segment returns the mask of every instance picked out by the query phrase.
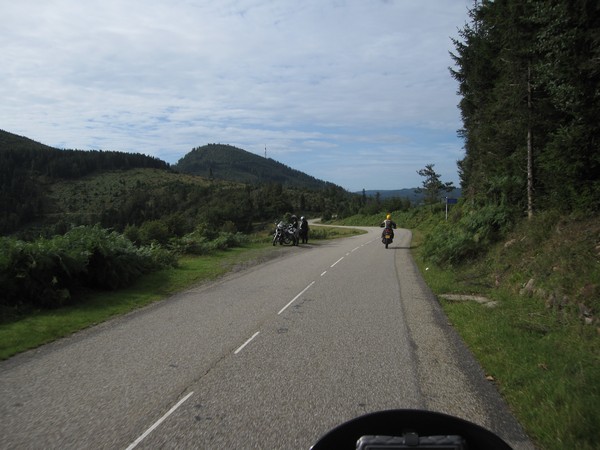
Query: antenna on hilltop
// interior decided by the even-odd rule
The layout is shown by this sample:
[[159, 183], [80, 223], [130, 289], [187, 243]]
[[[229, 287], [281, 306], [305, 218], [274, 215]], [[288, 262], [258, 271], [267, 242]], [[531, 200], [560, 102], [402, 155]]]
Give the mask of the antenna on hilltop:
[[267, 148], [265, 144], [265, 160], [267, 157]]

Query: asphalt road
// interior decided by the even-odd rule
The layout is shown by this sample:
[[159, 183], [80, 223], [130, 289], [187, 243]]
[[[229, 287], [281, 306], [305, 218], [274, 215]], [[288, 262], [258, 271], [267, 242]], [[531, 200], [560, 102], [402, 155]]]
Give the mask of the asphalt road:
[[380, 229], [370, 228], [368, 234], [324, 243], [285, 247], [278, 258], [227, 276], [215, 282], [180, 293], [167, 300], [0, 363], [0, 448], [111, 448], [214, 448], [307, 449], [331, 427], [364, 413], [389, 408], [423, 408], [449, 413], [479, 424], [499, 434], [515, 448], [532, 448], [523, 432], [450, 325], [413, 264], [409, 251], [411, 236], [408, 230], [397, 230], [395, 241], [387, 251], [378, 239]]

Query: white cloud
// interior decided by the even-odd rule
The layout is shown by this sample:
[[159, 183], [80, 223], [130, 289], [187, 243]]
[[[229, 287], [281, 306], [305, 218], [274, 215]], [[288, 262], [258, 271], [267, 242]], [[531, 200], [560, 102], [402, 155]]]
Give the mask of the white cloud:
[[[143, 152], [174, 162], [193, 148], [209, 142], [228, 143], [262, 155], [266, 144], [271, 156], [295, 168], [351, 189], [389, 189], [413, 186], [419, 179], [408, 160], [422, 167], [430, 162], [453, 173], [442, 173], [442, 178], [457, 182], [455, 161], [460, 158], [461, 144], [454, 132], [460, 126], [455, 83], [449, 74], [451, 39], [465, 23], [470, 0], [308, 1], [243, 0], [227, 1], [92, 0], [84, 2], [73, 0], [31, 0], [3, 5], [0, 39], [5, 57], [0, 70], [1, 85], [0, 128], [52, 145], [67, 148], [97, 148]], [[405, 174], [392, 181], [381, 173]]]

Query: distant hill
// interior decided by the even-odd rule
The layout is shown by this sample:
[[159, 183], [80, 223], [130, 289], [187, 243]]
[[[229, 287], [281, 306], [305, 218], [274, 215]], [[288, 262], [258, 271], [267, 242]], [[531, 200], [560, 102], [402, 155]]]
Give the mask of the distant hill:
[[[401, 198], [408, 198], [412, 204], [417, 204], [424, 200], [426, 194], [414, 192], [419, 188], [406, 188], [408, 189], [390, 190], [365, 190], [366, 197], [375, 197], [379, 193], [381, 199], [396, 197]], [[461, 188], [456, 188], [447, 195], [450, 198], [457, 198], [461, 197]], [[355, 193], [362, 195], [362, 191]]]
[[334, 184], [315, 178], [285, 165], [270, 158], [263, 157], [230, 145], [216, 144], [208, 144], [194, 149], [179, 160], [173, 168], [179, 172], [203, 176], [204, 177], [238, 182], [250, 184], [276, 183], [289, 187], [318, 190]]

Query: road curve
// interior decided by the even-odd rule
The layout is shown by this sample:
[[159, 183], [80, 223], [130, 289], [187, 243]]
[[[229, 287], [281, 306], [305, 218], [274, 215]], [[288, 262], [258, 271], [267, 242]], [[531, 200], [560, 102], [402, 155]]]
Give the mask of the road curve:
[[532, 448], [520, 428], [444, 316], [436, 300], [422, 280], [410, 256], [410, 231], [397, 229], [395, 241], [387, 251], [379, 241], [379, 228], [367, 228], [368, 234], [321, 243], [287, 247], [279, 258], [180, 293], [172, 298], [0, 363], [0, 448], [307, 448], [331, 427], [360, 414], [387, 408], [426, 408], [457, 415], [494, 430], [515, 448]]

